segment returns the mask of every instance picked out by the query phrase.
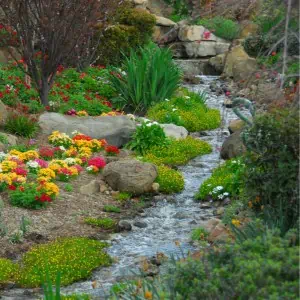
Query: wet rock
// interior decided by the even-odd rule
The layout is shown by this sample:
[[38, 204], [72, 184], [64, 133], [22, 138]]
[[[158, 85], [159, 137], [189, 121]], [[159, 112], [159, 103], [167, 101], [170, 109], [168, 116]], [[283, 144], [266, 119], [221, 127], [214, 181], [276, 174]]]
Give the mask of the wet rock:
[[135, 221], [133, 225], [139, 228], [146, 228], [148, 225], [146, 222], [140, 221]]
[[226, 197], [222, 202], [222, 205], [225, 206], [229, 205], [231, 202], [230, 198]]
[[121, 160], [117, 162], [113, 162], [106, 165], [103, 173], [105, 180], [113, 190], [117, 190], [121, 192], [127, 192], [135, 194], [141, 194], [149, 192], [152, 190], [152, 185], [158, 174], [157, 168], [154, 164], [141, 162], [137, 160], [131, 159]]
[[120, 220], [117, 227], [118, 227], [118, 231], [130, 231], [132, 230], [132, 226], [129, 222], [124, 220]]
[[189, 217], [187, 213], [183, 212], [177, 212], [173, 217], [177, 219], [185, 219]]
[[216, 209], [215, 214], [218, 216], [220, 216], [224, 214], [225, 208], [224, 207], [220, 207]]
[[100, 185], [98, 181], [96, 180], [92, 180], [91, 182], [86, 185], [81, 186], [80, 189], [80, 193], [84, 195], [91, 195], [99, 192], [100, 190]]
[[203, 202], [202, 204], [201, 202], [200, 208], [203, 209], [208, 209], [212, 208], [212, 206], [210, 202]]
[[231, 134], [242, 129], [243, 129], [244, 125], [245, 127], [245, 122], [239, 119], [235, 120], [232, 120], [229, 124], [228, 129], [230, 133]]
[[194, 225], [198, 224], [197, 223], [196, 220], [193, 220], [189, 222], [189, 224]]
[[183, 79], [184, 81], [185, 82], [189, 84], [197, 84], [197, 85], [201, 83], [201, 79], [198, 77], [197, 77], [190, 75], [185, 75]]
[[187, 137], [188, 133], [188, 132], [186, 128], [182, 126], [178, 126], [174, 124], [160, 124], [160, 125], [164, 130], [165, 133], [167, 137], [169, 137], [177, 139], [182, 139]]

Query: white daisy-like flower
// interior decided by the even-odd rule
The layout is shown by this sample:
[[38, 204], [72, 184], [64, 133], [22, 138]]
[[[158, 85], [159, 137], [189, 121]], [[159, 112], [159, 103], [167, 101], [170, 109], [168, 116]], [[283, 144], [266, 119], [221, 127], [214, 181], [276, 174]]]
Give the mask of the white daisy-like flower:
[[229, 194], [230, 193], [227, 192], [223, 193], [223, 196], [228, 196]]
[[79, 134], [80, 133], [76, 130], [75, 130], [70, 134], [75, 135]]
[[7, 156], [7, 154], [3, 152], [0, 152], [0, 161], [3, 161]]
[[29, 163], [28, 161], [26, 165], [31, 168], [38, 168], [39, 166], [38, 162], [34, 161], [29, 161]]
[[66, 151], [66, 148], [63, 146], [59, 146], [59, 149], [62, 151]]
[[218, 194], [218, 199], [222, 200], [223, 199], [223, 195], [221, 193], [219, 196]]
[[151, 124], [154, 125], [158, 125], [159, 123], [155, 121]]
[[219, 191], [221, 191], [223, 188], [223, 186], [218, 186], [215, 188]]
[[169, 102], [170, 100], [166, 98], [165, 101]]
[[89, 166], [85, 169], [88, 171], [94, 170], [93, 169], [93, 167], [91, 166]]
[[68, 165], [72, 165], [76, 164], [76, 160], [73, 158], [66, 158], [65, 161]]
[[173, 113], [174, 112], [178, 110], [175, 108], [172, 109]]

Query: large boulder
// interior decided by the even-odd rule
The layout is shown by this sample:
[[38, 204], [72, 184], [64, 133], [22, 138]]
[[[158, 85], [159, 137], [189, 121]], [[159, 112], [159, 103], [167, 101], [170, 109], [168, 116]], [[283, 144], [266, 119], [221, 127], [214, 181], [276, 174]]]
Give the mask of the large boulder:
[[213, 67], [217, 73], [221, 74], [223, 72], [225, 63], [225, 59], [226, 55], [224, 54], [220, 54], [218, 55], [213, 57], [209, 59], [209, 65]]
[[164, 17], [159, 16], [155, 16], [156, 20], [156, 25], [170, 27], [172, 27], [176, 25], [177, 24], [173, 21]]
[[2, 132], [0, 132], [0, 135], [3, 137], [1, 141], [0, 142], [0, 151], [4, 151], [7, 150], [8, 147], [17, 145], [18, 141], [18, 138], [16, 136]]
[[104, 169], [103, 175], [105, 180], [112, 189], [122, 192], [127, 192], [135, 194], [141, 194], [146, 193], [152, 191], [152, 185], [154, 181], [158, 175], [157, 167], [151, 163], [147, 163], [141, 162], [137, 160], [131, 159], [126, 160], [121, 160], [116, 162], [112, 162], [106, 165]]
[[205, 41], [203, 40], [199, 42], [189, 42], [185, 43], [185, 47], [187, 55], [192, 58], [197, 57], [202, 57], [215, 56], [219, 54], [225, 53], [229, 48], [230, 44], [228, 43], [209, 41]]
[[242, 45], [238, 45], [234, 47], [233, 47], [231, 51], [228, 53], [225, 64], [223, 74], [227, 77], [233, 78], [236, 82], [237, 81], [245, 80], [254, 75], [254, 74], [258, 68], [258, 65], [255, 59], [250, 57], [244, 50], [244, 49]]
[[224, 142], [221, 149], [221, 153], [220, 154], [222, 159], [230, 159], [241, 155], [245, 153], [246, 151], [246, 149], [243, 143], [241, 136], [241, 130], [238, 130], [229, 136]]
[[182, 139], [187, 137], [188, 133], [188, 132], [186, 128], [182, 126], [178, 126], [174, 124], [160, 124], [160, 125], [164, 130], [165, 133], [167, 137], [169, 137], [177, 139]]
[[194, 26], [184, 26], [180, 27], [178, 34], [178, 38], [182, 41], [187, 42], [197, 41], [202, 39], [203, 33], [204, 33], [206, 29], [202, 26], [192, 25]]
[[45, 113], [40, 116], [39, 120], [39, 124], [41, 128], [43, 133], [48, 135], [57, 130], [69, 134], [76, 130], [93, 138], [100, 139], [106, 139], [109, 144], [119, 147], [127, 143], [130, 139], [136, 128], [135, 123], [129, 117], [125, 116], [116, 116], [94, 117], [80, 117], [68, 116], [57, 113]]

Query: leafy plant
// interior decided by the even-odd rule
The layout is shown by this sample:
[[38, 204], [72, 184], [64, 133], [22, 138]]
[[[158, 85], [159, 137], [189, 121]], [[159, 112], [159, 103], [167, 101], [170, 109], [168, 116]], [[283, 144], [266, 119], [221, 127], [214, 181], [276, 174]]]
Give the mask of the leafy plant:
[[0, 284], [4, 284], [10, 282], [14, 282], [15, 279], [18, 272], [18, 265], [9, 260], [4, 258], [0, 258]]
[[222, 200], [228, 196], [233, 197], [239, 195], [244, 186], [243, 181], [245, 166], [241, 158], [237, 158], [235, 159], [229, 160], [220, 166], [215, 169], [210, 177], [204, 181], [200, 187], [199, 192], [195, 195], [196, 199], [200, 200], [204, 200], [209, 198], [213, 200]]
[[84, 222], [87, 224], [103, 228], [104, 229], [114, 229], [116, 225], [116, 223], [113, 219], [109, 218], [94, 218], [88, 217], [90, 218], [85, 218]]
[[211, 31], [217, 36], [224, 39], [229, 40], [233, 40], [237, 38], [240, 32], [240, 28], [237, 22], [225, 18], [220, 16], [215, 16], [217, 17], [210, 18], [208, 19], [204, 18], [197, 21], [197, 24], [203, 26]]
[[141, 155], [145, 154], [151, 147], [168, 145], [168, 139], [167, 139], [163, 129], [157, 124], [152, 123], [148, 122], [144, 122], [139, 126], [138, 126], [135, 133], [133, 134], [132, 139], [126, 146], [127, 147], [132, 150]]
[[24, 115], [10, 114], [7, 118], [4, 125], [4, 128], [9, 132], [20, 136], [29, 138], [34, 136], [38, 129], [37, 121], [33, 118], [28, 115]]
[[243, 136], [244, 142], [248, 150], [248, 154], [245, 159], [246, 170], [245, 179], [246, 192], [251, 201], [253, 208], [263, 215], [268, 222], [275, 222], [280, 228], [282, 233], [296, 225], [299, 217], [299, 209], [298, 170], [299, 148], [299, 116], [296, 110], [283, 110], [259, 116], [255, 119], [253, 127], [246, 130]]
[[124, 192], [120, 192], [115, 196], [117, 197], [115, 197], [117, 201], [122, 202], [129, 200], [132, 196], [132, 194]]
[[205, 240], [208, 236], [209, 235], [206, 229], [202, 227], [198, 227], [200, 228], [196, 228], [192, 231], [191, 238], [194, 241], [201, 241]]
[[0, 143], [1, 143], [5, 145], [9, 144], [8, 143], [8, 139], [6, 135], [0, 133]]
[[145, 113], [150, 106], [172, 96], [180, 84], [181, 76], [179, 69], [172, 60], [172, 53], [167, 49], [161, 49], [157, 46], [153, 44], [149, 44], [137, 52], [132, 50], [129, 57], [126, 57], [124, 62], [123, 71], [115, 70], [114, 71], [111, 76], [111, 82], [116, 91], [119, 96], [113, 99], [114, 103], [119, 107], [124, 107], [132, 111], [140, 113]]
[[159, 184], [159, 191], [166, 194], [173, 193], [177, 193], [183, 190], [184, 186], [184, 178], [182, 174], [178, 171], [166, 166], [162, 165], [158, 166], [158, 176], [155, 181]]
[[74, 188], [71, 184], [65, 184], [65, 186], [64, 187], [67, 192], [73, 192]]
[[108, 212], [119, 213], [121, 212], [120, 208], [117, 207], [112, 205], [105, 205], [103, 209], [103, 211]]
[[49, 280], [53, 281], [56, 280], [58, 272], [60, 273], [60, 285], [66, 285], [78, 280], [86, 278], [90, 275], [92, 270], [101, 266], [106, 266], [111, 263], [111, 259], [103, 250], [108, 244], [85, 238], [62, 238], [50, 243], [36, 246], [22, 256], [20, 272], [17, 279], [18, 284], [23, 287], [39, 287], [46, 277], [46, 273], [49, 272]]

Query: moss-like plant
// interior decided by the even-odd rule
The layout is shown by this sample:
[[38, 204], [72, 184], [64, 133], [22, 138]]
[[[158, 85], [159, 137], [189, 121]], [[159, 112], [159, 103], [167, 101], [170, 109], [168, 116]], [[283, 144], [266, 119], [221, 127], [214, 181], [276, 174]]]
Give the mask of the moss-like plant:
[[116, 222], [113, 219], [109, 218], [94, 218], [88, 217], [90, 218], [85, 218], [85, 223], [91, 225], [103, 228], [104, 229], [112, 229], [116, 226]]
[[54, 282], [58, 272], [61, 274], [61, 284], [66, 285], [71, 283], [88, 277], [93, 269], [102, 266], [108, 266], [111, 262], [111, 258], [103, 250], [108, 244], [85, 238], [63, 238], [52, 242], [34, 247], [22, 257], [20, 272], [17, 279], [17, 282], [20, 286], [28, 288], [41, 286], [42, 280], [46, 275], [47, 271], [50, 279]]
[[178, 171], [166, 166], [162, 165], [158, 167], [158, 177], [156, 178], [156, 182], [159, 183], [159, 191], [166, 194], [173, 193], [177, 193], [183, 190], [184, 186], [184, 179], [182, 174]]
[[200, 228], [196, 228], [192, 231], [191, 238], [194, 241], [201, 241], [205, 240], [208, 236], [208, 233], [206, 229], [202, 227], [198, 227]]
[[121, 211], [121, 209], [115, 206], [111, 205], [105, 205], [103, 209], [103, 211], [107, 212], [120, 213]]
[[179, 165], [183, 165], [187, 163], [191, 159], [197, 156], [207, 154], [211, 152], [211, 146], [207, 142], [192, 138], [192, 137], [188, 136], [187, 138], [183, 139], [176, 140], [172, 140], [168, 146], [157, 146], [153, 147], [148, 151], [144, 157], [144, 160], [151, 162], [157, 165], [165, 164], [171, 166]]
[[0, 284], [4, 284], [10, 282], [14, 282], [15, 279], [18, 272], [18, 265], [15, 264], [11, 261], [7, 259], [1, 258], [0, 259]]
[[122, 192], [118, 193], [115, 197], [116, 200], [120, 202], [123, 202], [129, 200], [132, 196], [132, 194], [125, 192]]
[[167, 99], [164, 101], [155, 105], [149, 109], [147, 113], [147, 117], [156, 121], [160, 123], [172, 123], [179, 126], [184, 126], [187, 130], [191, 132], [215, 129], [219, 127], [221, 122], [221, 118], [219, 110], [214, 109], [210, 109], [205, 105], [206, 99], [206, 94], [198, 94], [191, 92], [187, 92], [183, 90], [178, 96], [172, 99]]

